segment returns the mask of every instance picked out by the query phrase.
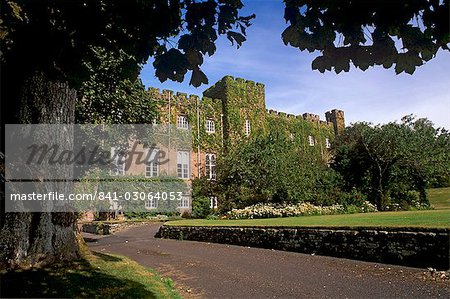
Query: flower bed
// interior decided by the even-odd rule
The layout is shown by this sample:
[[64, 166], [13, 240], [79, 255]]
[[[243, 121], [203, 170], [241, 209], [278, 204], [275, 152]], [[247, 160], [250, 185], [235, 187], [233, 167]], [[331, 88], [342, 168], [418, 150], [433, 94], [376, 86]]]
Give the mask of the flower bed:
[[350, 211], [363, 213], [370, 212], [376, 212], [377, 208], [367, 201], [360, 207], [353, 206], [349, 209], [339, 204], [328, 206], [317, 206], [310, 203], [304, 202], [296, 204], [265, 204], [261, 203], [246, 207], [242, 209], [234, 209], [227, 214], [230, 219], [248, 219], [265, 218], [288, 217], [299, 216], [322, 215], [344, 214]]

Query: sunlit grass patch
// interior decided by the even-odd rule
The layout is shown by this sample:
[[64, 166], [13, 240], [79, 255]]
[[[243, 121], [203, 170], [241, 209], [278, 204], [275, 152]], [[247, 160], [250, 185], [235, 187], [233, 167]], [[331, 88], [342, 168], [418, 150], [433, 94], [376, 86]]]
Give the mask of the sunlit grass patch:
[[353, 227], [414, 227], [437, 228], [450, 228], [450, 210], [422, 210], [418, 211], [384, 212], [335, 215], [313, 216], [288, 217], [284, 218], [251, 219], [237, 220], [202, 220], [204, 219], [174, 221], [166, 222], [166, 225], [197, 226], [317, 226], [344, 227], [348, 226]]
[[21, 297], [96, 298], [181, 298], [175, 290], [172, 281], [168, 278], [163, 278], [154, 271], [146, 268], [131, 260], [122, 256], [89, 251], [86, 247], [82, 246], [82, 259], [70, 263], [57, 265], [46, 268], [1, 272], [1, 297]]
[[431, 204], [432, 204], [435, 209], [450, 209], [450, 187], [448, 188], [439, 188], [431, 189], [427, 190], [429, 199]]

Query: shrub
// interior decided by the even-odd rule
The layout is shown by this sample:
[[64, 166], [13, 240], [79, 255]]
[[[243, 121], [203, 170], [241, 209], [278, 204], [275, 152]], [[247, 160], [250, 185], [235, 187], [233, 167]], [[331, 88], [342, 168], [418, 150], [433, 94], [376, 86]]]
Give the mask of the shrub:
[[377, 210], [375, 206], [367, 201], [363, 203], [362, 207], [358, 207], [354, 205], [349, 205], [345, 209], [343, 205], [337, 204], [329, 206], [319, 206], [306, 202], [295, 204], [264, 204], [260, 203], [241, 209], [233, 209], [227, 214], [230, 219], [248, 219], [265, 218], [288, 217], [300, 216], [319, 215], [327, 215], [364, 212], [376, 212]]
[[206, 219], [209, 220], [216, 220], [220, 219], [219, 215], [213, 214], [211, 214], [207, 216]]
[[192, 217], [197, 218], [201, 218], [203, 219], [207, 217], [212, 211], [210, 207], [210, 200], [208, 197], [204, 196], [200, 196], [192, 199]]
[[286, 217], [295, 216], [316, 215], [335, 214], [339, 214], [344, 213], [343, 206], [339, 205], [329, 206], [328, 207], [316, 206], [310, 203], [288, 204], [260, 204], [253, 205], [242, 209], [234, 209], [228, 213], [231, 219], [241, 219], [250, 218], [248, 219], [261, 218]]
[[422, 202], [419, 195], [420, 194], [416, 191], [393, 190], [390, 197], [391, 204], [387, 206], [387, 210], [393, 211], [404, 210], [417, 210], [430, 209], [430, 205], [428, 200]]
[[386, 206], [384, 210], [387, 211], [397, 211], [401, 210], [400, 204], [394, 203], [391, 204]]
[[365, 213], [377, 212], [378, 210], [376, 206], [368, 201], [364, 201], [360, 208], [360, 212]]
[[157, 215], [156, 214], [155, 212], [125, 212], [124, 215], [127, 219], [148, 219]]
[[345, 206], [345, 213], [350, 214], [358, 213], [361, 212], [361, 208], [355, 205], [349, 205]]
[[342, 204], [345, 205], [353, 205], [359, 207], [361, 207], [367, 200], [367, 196], [355, 188], [352, 188], [352, 190], [348, 192], [339, 192], [338, 196], [339, 196], [337, 201]]
[[181, 217], [185, 219], [189, 219], [192, 218], [192, 213], [188, 211], [184, 211], [181, 216]]
[[136, 219], [134, 220], [143, 219], [151, 219], [156, 217], [160, 219], [162, 215], [163, 216], [167, 218], [170, 217], [178, 216], [181, 214], [177, 211], [165, 211], [156, 209], [151, 211], [145, 212], [125, 212], [124, 215], [127, 219]]
[[330, 205], [336, 203], [335, 198], [341, 184], [341, 178], [339, 174], [327, 166], [317, 155], [316, 151], [304, 151], [298, 142], [290, 140], [283, 130], [273, 130], [267, 135], [260, 135], [238, 144], [230, 149], [227, 154], [220, 157], [217, 162], [217, 180], [212, 183], [204, 184], [193, 184], [193, 193], [200, 191], [201, 195], [208, 196], [220, 196], [220, 211], [228, 211], [233, 208], [241, 208], [259, 203], [269, 202], [276, 203], [289, 202], [293, 204], [298, 203], [300, 199], [319, 205]]
[[418, 201], [413, 201], [411, 204], [410, 209], [415, 210], [426, 210], [433, 209], [433, 208], [429, 202], [423, 203], [425, 202], [420, 202], [420, 200], [416, 200]]

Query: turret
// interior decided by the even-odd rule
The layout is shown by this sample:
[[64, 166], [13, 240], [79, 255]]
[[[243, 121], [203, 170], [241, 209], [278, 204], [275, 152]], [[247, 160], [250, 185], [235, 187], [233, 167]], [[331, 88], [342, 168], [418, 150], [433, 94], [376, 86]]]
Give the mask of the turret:
[[326, 115], [326, 121], [333, 124], [334, 130], [336, 135], [337, 135], [343, 132], [345, 128], [345, 124], [344, 111], [336, 109], [333, 109], [333, 110], [326, 112], [325, 117]]

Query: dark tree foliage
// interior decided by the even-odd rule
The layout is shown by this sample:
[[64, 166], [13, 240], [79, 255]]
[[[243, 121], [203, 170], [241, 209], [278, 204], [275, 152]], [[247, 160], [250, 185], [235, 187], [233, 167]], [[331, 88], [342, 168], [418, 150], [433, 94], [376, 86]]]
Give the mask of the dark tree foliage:
[[225, 156], [219, 157], [217, 167], [217, 180], [209, 183], [210, 187], [200, 181], [196, 183], [196, 187], [202, 190], [201, 194], [206, 196], [217, 195], [222, 196], [219, 201], [219, 208], [222, 212], [237, 208], [242, 208], [254, 204], [264, 202], [280, 203], [285, 202], [295, 203], [302, 201], [308, 201], [320, 205], [328, 205], [338, 202], [340, 194], [339, 189], [340, 179], [336, 172], [327, 167], [325, 162], [315, 155], [304, 150], [288, 139], [284, 134], [271, 133], [266, 136], [258, 136], [254, 139], [234, 146]]
[[[154, 65], [157, 77], [162, 81], [169, 79], [182, 82], [187, 72], [191, 72], [190, 84], [196, 86], [209, 82], [200, 68], [204, 55], [213, 55], [216, 49], [214, 44], [220, 35], [226, 35], [231, 42], [240, 46], [245, 39], [245, 30], [254, 16], [242, 17], [238, 12], [243, 6], [240, 0], [132, 0], [128, 1], [86, 0], [56, 1], [50, 0], [1, 0], [0, 43], [2, 123], [75, 123], [75, 104], [86, 106], [77, 119], [84, 122], [145, 122], [151, 119], [152, 107], [145, 104], [146, 98], [142, 84], [136, 80], [142, 66], [151, 57], [155, 58]], [[4, 206], [0, 203], [0, 266], [11, 267], [49, 263], [78, 257], [78, 251], [75, 235], [75, 213], [4, 213]], [[72, 165], [61, 167], [61, 179], [70, 177]], [[71, 149], [70, 135], [67, 131], [63, 140], [58, 141]], [[35, 183], [34, 187], [42, 192], [50, 191], [45, 184]], [[146, 107], [141, 113], [147, 113], [143, 119], [134, 112]], [[0, 192], [0, 201], [4, 200], [3, 183]], [[0, 152], [4, 150], [3, 138], [0, 138]], [[50, 133], [44, 140], [54, 142]], [[111, 61], [111, 57], [119, 57], [118, 61]], [[88, 102], [90, 96], [92, 103]]]
[[413, 191], [418, 193], [417, 199], [424, 205], [428, 204], [425, 189], [437, 180], [450, 176], [450, 133], [444, 129], [434, 128], [432, 123], [426, 119], [416, 119], [411, 116], [405, 116], [400, 124], [392, 122], [384, 125], [373, 126], [367, 123], [357, 123], [347, 128], [343, 134], [339, 136], [334, 145], [335, 157], [332, 167], [341, 174], [348, 190], [356, 189], [368, 195], [370, 200], [377, 205], [379, 209], [383, 210], [391, 203], [399, 203], [413, 199], [411, 195]]
[[210, 207], [210, 198], [206, 196], [199, 196], [192, 199], [192, 217], [195, 218], [202, 218], [202, 219], [206, 218], [211, 214], [212, 210]]
[[208, 83], [206, 76], [200, 69], [204, 55], [213, 55], [216, 50], [215, 43], [219, 35], [224, 35], [239, 46], [245, 39], [245, 30], [254, 16], [240, 16], [239, 11], [243, 6], [240, 0], [208, 0], [202, 1], [182, 0], [114, 1], [93, 0], [89, 1], [52, 1], [46, 0], [32, 1], [12, 0], [8, 1], [2, 0], [0, 31], [2, 86], [9, 86], [8, 90], [3, 91], [3, 97], [11, 101], [16, 100], [24, 80], [37, 70], [44, 72], [51, 80], [68, 81], [71, 86], [77, 88], [90, 76], [85, 63], [96, 59], [95, 54], [91, 51], [92, 47], [104, 48], [108, 52], [118, 53], [123, 52], [133, 58], [123, 62], [121, 77], [135, 79], [139, 73], [141, 66], [151, 57], [155, 57], [154, 65], [157, 77], [162, 81], [169, 79], [181, 82], [188, 71], [192, 73], [190, 83], [195, 86]]
[[122, 51], [120, 53], [108, 52], [102, 48], [91, 48], [97, 59], [84, 63], [90, 76], [82, 84], [79, 90], [79, 99], [76, 104], [75, 115], [75, 122], [81, 124], [85, 123], [120, 124], [147, 124], [152, 122], [157, 112], [157, 103], [152, 99], [142, 83], [140, 79], [123, 79], [121, 73], [124, 62], [133, 58], [128, 56]]
[[398, 0], [392, 1], [382, 0], [378, 1], [372, 0], [285, 0], [285, 11], [284, 18], [290, 24], [282, 34], [284, 43], [309, 52], [319, 51], [320, 55], [312, 61], [312, 69], [322, 72], [334, 70], [337, 74], [343, 71], [348, 72], [351, 64], [358, 68], [365, 70], [374, 65], [381, 65], [385, 68], [395, 67], [396, 74], [404, 72], [411, 74], [420, 66], [434, 57], [439, 49], [449, 50], [448, 45], [450, 41], [449, 28], [449, 19], [450, 9], [448, 0]]

